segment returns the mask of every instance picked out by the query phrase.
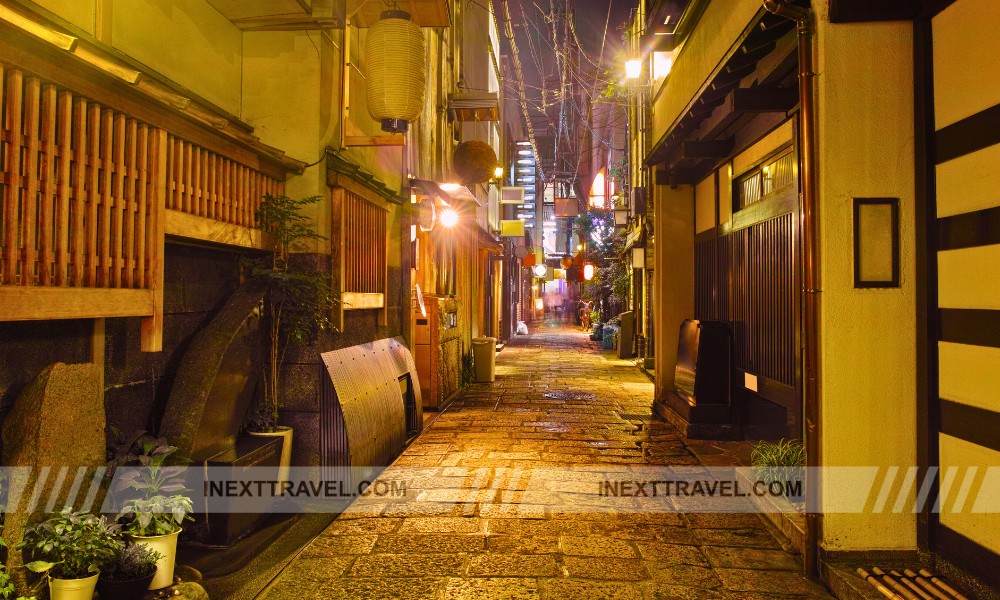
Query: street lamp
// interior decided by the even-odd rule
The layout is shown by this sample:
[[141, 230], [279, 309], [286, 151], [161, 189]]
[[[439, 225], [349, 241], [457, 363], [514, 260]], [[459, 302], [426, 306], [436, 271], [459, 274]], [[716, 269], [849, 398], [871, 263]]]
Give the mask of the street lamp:
[[641, 77], [642, 69], [642, 63], [641, 59], [630, 59], [625, 62], [626, 78], [632, 80], [636, 80]]
[[447, 228], [451, 228], [458, 224], [459, 218], [458, 213], [452, 208], [447, 208], [440, 213], [439, 220], [441, 225]]

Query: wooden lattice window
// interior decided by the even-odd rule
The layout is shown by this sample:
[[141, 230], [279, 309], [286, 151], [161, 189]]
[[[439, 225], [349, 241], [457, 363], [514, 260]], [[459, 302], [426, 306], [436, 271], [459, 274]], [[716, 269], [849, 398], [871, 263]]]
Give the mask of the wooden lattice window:
[[335, 324], [342, 326], [343, 311], [354, 310], [378, 310], [382, 325], [386, 322], [387, 244], [388, 209], [381, 203], [364, 197], [346, 188], [333, 188], [333, 236], [332, 240], [333, 282], [335, 290], [339, 291], [341, 300], [339, 319], [335, 317]]
[[785, 152], [767, 161], [739, 177], [735, 187], [734, 210], [740, 210], [764, 199], [773, 193], [784, 189], [794, 183], [795, 173], [794, 154], [790, 146]]

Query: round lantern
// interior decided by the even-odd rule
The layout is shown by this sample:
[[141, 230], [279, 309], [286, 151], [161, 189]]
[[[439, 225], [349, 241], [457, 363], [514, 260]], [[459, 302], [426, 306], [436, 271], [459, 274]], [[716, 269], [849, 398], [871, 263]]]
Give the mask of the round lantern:
[[455, 174], [464, 185], [469, 185], [488, 182], [495, 174], [498, 163], [497, 155], [492, 147], [483, 141], [475, 140], [470, 140], [460, 143], [456, 148], [453, 159]]
[[420, 27], [410, 19], [410, 15], [404, 11], [390, 10], [382, 13], [380, 19], [369, 28], [365, 44], [364, 58], [367, 71], [367, 106], [372, 118], [381, 122], [383, 131], [395, 133], [408, 131], [409, 123], [419, 116], [424, 106], [426, 75], [426, 64], [423, 33]]

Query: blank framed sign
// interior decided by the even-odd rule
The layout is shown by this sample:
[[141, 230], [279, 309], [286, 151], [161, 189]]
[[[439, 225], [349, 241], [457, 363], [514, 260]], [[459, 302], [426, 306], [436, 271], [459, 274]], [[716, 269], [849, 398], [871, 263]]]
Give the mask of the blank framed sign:
[[899, 198], [854, 198], [854, 288], [886, 288], [899, 287]]

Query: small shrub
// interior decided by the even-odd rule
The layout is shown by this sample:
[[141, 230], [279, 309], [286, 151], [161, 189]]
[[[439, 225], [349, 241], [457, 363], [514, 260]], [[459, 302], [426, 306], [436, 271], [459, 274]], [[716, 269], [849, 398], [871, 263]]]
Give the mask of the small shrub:
[[464, 386], [475, 381], [475, 373], [474, 356], [471, 351], [462, 355], [462, 380]]
[[802, 478], [802, 469], [805, 465], [805, 450], [801, 443], [795, 440], [780, 439], [777, 443], [764, 441], [758, 442], [751, 453], [751, 464], [764, 481], [794, 481]]
[[164, 556], [144, 545], [129, 543], [116, 551], [114, 560], [102, 568], [101, 577], [117, 581], [130, 581], [150, 576], [156, 571], [156, 563]]
[[17, 546], [35, 559], [24, 566], [30, 570], [38, 573], [51, 572], [53, 576], [62, 579], [74, 579], [85, 578], [97, 573], [100, 567], [113, 559], [121, 544], [117, 539], [118, 527], [107, 523], [105, 518], [73, 511], [70, 507], [66, 507], [58, 514], [50, 516], [46, 521], [24, 528], [23, 539]]

